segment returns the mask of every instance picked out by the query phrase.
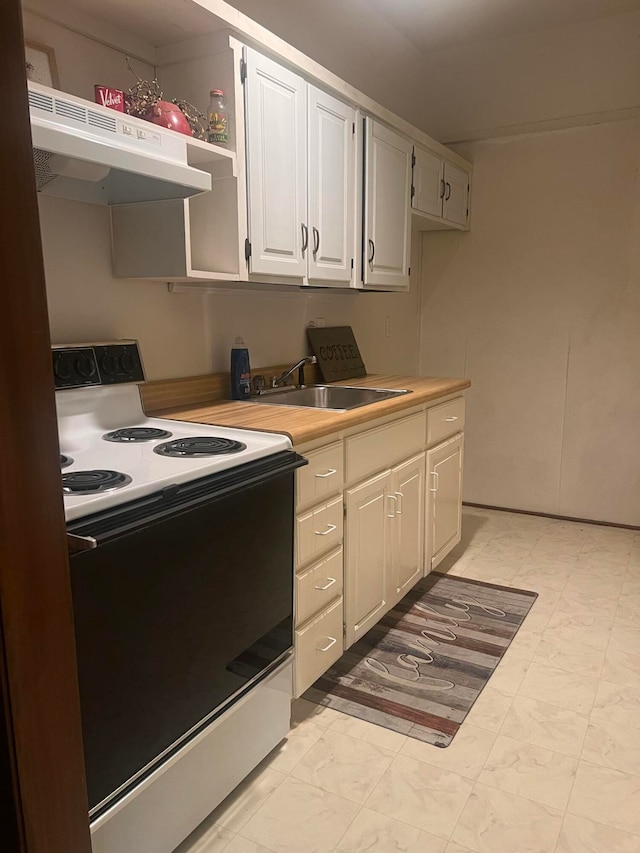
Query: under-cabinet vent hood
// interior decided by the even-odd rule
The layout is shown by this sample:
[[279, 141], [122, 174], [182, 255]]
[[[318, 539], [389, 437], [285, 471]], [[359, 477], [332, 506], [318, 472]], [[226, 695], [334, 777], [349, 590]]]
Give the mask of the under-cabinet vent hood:
[[44, 194], [98, 204], [117, 204], [189, 197], [211, 189], [211, 174], [188, 165], [188, 137], [176, 132], [29, 81], [29, 103], [37, 189]]

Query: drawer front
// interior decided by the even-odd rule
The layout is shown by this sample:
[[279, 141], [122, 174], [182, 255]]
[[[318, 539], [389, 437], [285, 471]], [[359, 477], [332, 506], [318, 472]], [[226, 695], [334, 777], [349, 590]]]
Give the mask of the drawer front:
[[343, 601], [341, 597], [336, 603], [302, 630], [295, 632], [295, 666], [296, 696], [298, 696], [316, 681], [343, 653]]
[[297, 470], [297, 506], [298, 510], [317, 504], [338, 493], [342, 490], [344, 477], [343, 464], [343, 446], [341, 441], [320, 449], [304, 454], [310, 464]]
[[376, 472], [384, 470], [407, 458], [424, 450], [425, 422], [425, 414], [421, 412], [417, 414], [362, 433], [346, 440], [346, 463], [348, 483], [353, 484]]
[[465, 415], [465, 401], [462, 396], [446, 403], [434, 407], [427, 410], [427, 445], [430, 446], [450, 437], [464, 429]]
[[341, 495], [330, 502], [297, 517], [296, 554], [297, 552], [296, 568], [300, 568], [341, 544], [343, 536], [343, 499]]
[[343, 582], [343, 552], [341, 547], [339, 550], [308, 569], [296, 577], [296, 626], [300, 626], [315, 614], [323, 610], [338, 596], [342, 596]]

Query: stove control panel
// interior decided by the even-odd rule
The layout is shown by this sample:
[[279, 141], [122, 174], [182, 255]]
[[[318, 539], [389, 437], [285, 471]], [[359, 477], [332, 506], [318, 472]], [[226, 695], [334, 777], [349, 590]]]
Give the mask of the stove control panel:
[[52, 349], [55, 386], [57, 390], [79, 387], [143, 382], [145, 378], [137, 343], [133, 341], [81, 345], [59, 346]]

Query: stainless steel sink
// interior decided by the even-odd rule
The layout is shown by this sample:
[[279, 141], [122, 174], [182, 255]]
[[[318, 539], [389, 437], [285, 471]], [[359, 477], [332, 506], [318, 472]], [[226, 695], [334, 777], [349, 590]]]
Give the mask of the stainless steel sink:
[[345, 411], [394, 397], [407, 394], [412, 392], [408, 390], [370, 388], [351, 386], [314, 385], [274, 391], [268, 391], [260, 395], [251, 398], [251, 402], [272, 405], [304, 407]]

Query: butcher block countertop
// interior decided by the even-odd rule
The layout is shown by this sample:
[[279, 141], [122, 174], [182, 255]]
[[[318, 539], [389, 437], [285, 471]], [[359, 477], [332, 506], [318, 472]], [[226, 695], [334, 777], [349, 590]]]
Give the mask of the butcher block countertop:
[[[287, 434], [295, 446], [383, 417], [401, 412], [465, 390], [472, 385], [468, 379], [456, 378], [416, 377], [397, 375], [369, 375], [365, 377], [334, 384], [393, 389], [410, 389], [412, 393], [377, 402], [347, 411], [338, 411], [216, 399], [205, 400], [201, 399], [206, 392], [203, 384], [205, 377], [152, 383], [141, 387], [144, 406], [148, 415], [212, 425], [260, 430]], [[194, 400], [176, 405], [166, 405], [168, 400]]]

